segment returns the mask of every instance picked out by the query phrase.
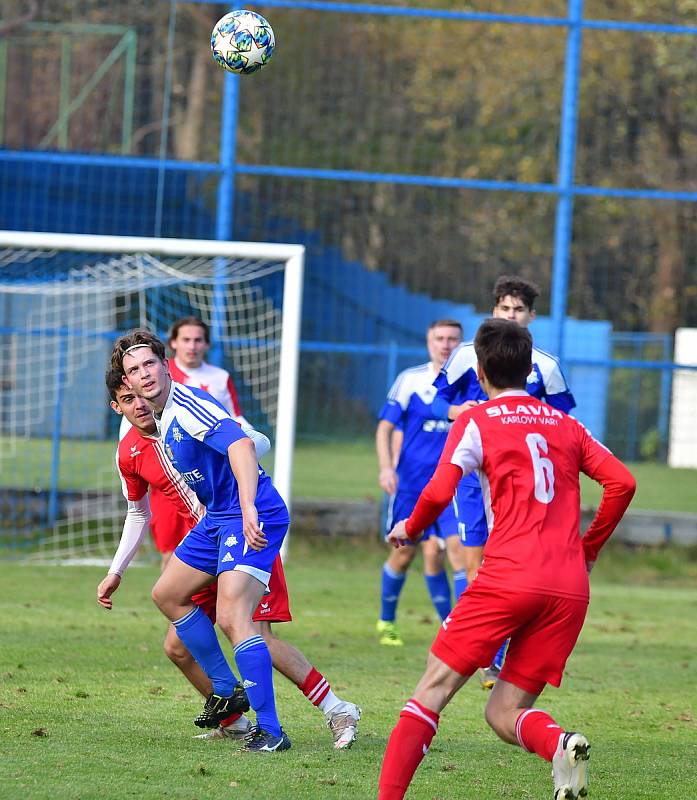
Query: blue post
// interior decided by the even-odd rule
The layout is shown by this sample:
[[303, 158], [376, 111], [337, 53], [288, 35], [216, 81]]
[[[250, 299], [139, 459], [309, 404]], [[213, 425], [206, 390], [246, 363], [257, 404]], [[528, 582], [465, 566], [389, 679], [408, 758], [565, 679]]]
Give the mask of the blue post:
[[396, 341], [391, 340], [388, 347], [387, 372], [387, 387], [386, 392], [390, 389], [395, 380], [397, 371], [398, 345]]
[[55, 389], [55, 399], [53, 419], [52, 449], [50, 487], [48, 507], [48, 527], [53, 528], [58, 516], [58, 495], [60, 472], [60, 459], [62, 412], [62, 405], [64, 386], [64, 381], [67, 365], [67, 331], [61, 329], [58, 333], [58, 343], [57, 366]]
[[558, 356], [563, 363], [564, 350], [564, 325], [567, 309], [571, 243], [573, 228], [573, 199], [579, 84], [582, 49], [582, 38], [583, 0], [568, 0], [568, 16], [570, 23], [567, 36], [561, 121], [557, 185], [559, 189], [556, 211], [552, 280], [551, 312]]
[[[660, 460], [665, 460], [667, 456], [669, 431], [669, 418], [671, 398], [673, 371], [668, 369], [663, 369], [661, 373], [659, 411], [658, 415], [659, 449], [657, 456]], [[672, 336], [669, 334], [664, 334], [663, 339], [662, 361], [670, 361], [673, 357]]]
[[[234, 203], [237, 133], [239, 102], [239, 76], [226, 72], [224, 81], [221, 124], [219, 162], [221, 167], [221, 173], [218, 184], [215, 234], [216, 240], [232, 240], [234, 231]], [[227, 270], [225, 260], [219, 259], [215, 261], [214, 274], [214, 283], [211, 314], [211, 335], [213, 344], [209, 354], [210, 361], [218, 366], [222, 364], [224, 351], [222, 339], [225, 331], [225, 307], [226, 303], [224, 278]]]

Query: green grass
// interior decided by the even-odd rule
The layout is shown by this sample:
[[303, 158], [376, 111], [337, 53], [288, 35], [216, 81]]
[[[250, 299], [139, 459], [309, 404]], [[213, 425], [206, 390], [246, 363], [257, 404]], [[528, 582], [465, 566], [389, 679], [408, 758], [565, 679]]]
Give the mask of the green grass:
[[[234, 798], [238, 800], [362, 800], [373, 797], [386, 739], [421, 672], [436, 625], [422, 582], [415, 573], [407, 582], [399, 614], [406, 647], [382, 649], [375, 640], [379, 570], [385, 552], [372, 543], [293, 540], [287, 571], [296, 622], [280, 627], [281, 635], [301, 648], [328, 677], [338, 693], [363, 705], [359, 740], [351, 751], [335, 752], [320, 714], [285, 679], [277, 678], [278, 708], [294, 743], [292, 751], [267, 758], [245, 755], [230, 741], [207, 743], [191, 739], [200, 702], [159, 649], [165, 626], [148, 598], [156, 573], [154, 567], [131, 568], [115, 599], [115, 609], [109, 614], [97, 606], [94, 595], [100, 569], [31, 567], [0, 563], [0, 794], [5, 800], [101, 798]], [[697, 658], [697, 567], [691, 551], [679, 551], [679, 580], [667, 578], [666, 565], [650, 561], [657, 554], [618, 550], [604, 553], [593, 576], [593, 597], [589, 617], [560, 690], [548, 690], [540, 704], [565, 725], [581, 728], [593, 742], [591, 797], [667, 798], [693, 796], [697, 738], [693, 687]], [[439, 733], [407, 796], [413, 800], [504, 797], [534, 800], [552, 796], [548, 765], [536, 757], [499, 742], [481, 718], [485, 696], [475, 683], [465, 686], [442, 716]]]
[[[294, 457], [293, 493], [296, 498], [353, 499], [379, 499], [380, 493], [377, 483], [377, 464], [373, 443], [367, 439], [353, 442], [298, 443]], [[639, 463], [630, 465], [638, 481], [638, 489], [632, 508], [665, 511], [697, 512], [697, 470], [672, 469], [663, 464]], [[111, 442], [78, 442], [64, 439], [61, 452], [60, 488], [64, 490], [85, 488], [106, 491], [119, 491], [118, 484], [113, 464], [114, 446]], [[30, 440], [22, 450], [22, 458], [13, 469], [3, 469], [0, 473], [0, 487], [48, 488], [50, 476], [50, 443], [46, 440]], [[602, 490], [593, 482], [585, 478], [582, 483], [583, 504], [596, 506]], [[266, 468], [272, 469], [272, 458], [263, 460]]]

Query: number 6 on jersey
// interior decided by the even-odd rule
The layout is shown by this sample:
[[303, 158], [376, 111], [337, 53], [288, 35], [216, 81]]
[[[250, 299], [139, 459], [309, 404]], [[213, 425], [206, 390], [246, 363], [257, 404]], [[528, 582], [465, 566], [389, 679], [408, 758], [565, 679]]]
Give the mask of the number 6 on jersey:
[[531, 455], [535, 482], [534, 487], [534, 494], [536, 499], [543, 504], [549, 504], [554, 497], [554, 466], [551, 460], [545, 456], [548, 452], [548, 444], [544, 436], [538, 433], [528, 433], [525, 438], [526, 443]]

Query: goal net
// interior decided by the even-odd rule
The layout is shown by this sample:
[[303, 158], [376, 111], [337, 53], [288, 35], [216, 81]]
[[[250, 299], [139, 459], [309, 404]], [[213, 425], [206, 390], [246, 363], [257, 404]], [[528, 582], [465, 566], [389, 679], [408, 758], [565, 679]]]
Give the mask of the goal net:
[[210, 326], [212, 343], [208, 359], [232, 373], [243, 413], [251, 423], [271, 437], [274, 484], [289, 504], [294, 436], [303, 262], [303, 247], [295, 245], [31, 233], [0, 231], [0, 540], [0, 553], [50, 561], [109, 563], [118, 541], [126, 509], [114, 462], [120, 418], [111, 410], [103, 379], [114, 340], [132, 327], [147, 327], [166, 341], [167, 331], [178, 317], [197, 316]]

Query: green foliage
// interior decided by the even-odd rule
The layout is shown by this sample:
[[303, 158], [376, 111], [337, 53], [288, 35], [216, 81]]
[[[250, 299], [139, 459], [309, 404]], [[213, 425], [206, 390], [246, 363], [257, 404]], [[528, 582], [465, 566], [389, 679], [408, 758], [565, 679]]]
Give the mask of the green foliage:
[[[166, 626], [149, 599], [149, 590], [157, 575], [154, 567], [129, 570], [109, 614], [97, 606], [93, 594], [103, 572], [92, 568], [47, 568], [0, 564], [0, 732], [3, 742], [0, 776], [3, 800], [72, 800], [97, 797], [178, 798], [230, 797], [239, 800], [337, 800], [374, 798], [381, 759], [389, 733], [420, 674], [437, 624], [417, 572], [407, 581], [399, 614], [405, 648], [380, 648], [374, 632], [383, 549], [359, 540], [340, 543], [294, 538], [287, 570], [296, 621], [276, 632], [300, 648], [330, 680], [336, 692], [364, 707], [359, 738], [351, 752], [335, 752], [321, 715], [280, 675], [276, 682], [280, 714], [294, 747], [279, 757], [253, 758], [228, 741], [207, 743], [190, 738], [199, 731], [191, 723], [201, 703], [160, 650]], [[584, 730], [593, 743], [591, 766], [593, 796], [657, 800], [670, 794], [692, 796], [692, 772], [684, 767], [697, 757], [697, 728], [690, 679], [697, 663], [696, 590], [654, 577], [640, 587], [634, 579], [647, 568], [645, 553], [603, 553], [593, 576], [593, 597], [586, 626], [568, 666], [561, 690], [547, 690], [541, 704], [563, 724]], [[551, 795], [549, 766], [536, 757], [499, 741], [483, 722], [482, 711], [486, 696], [474, 681], [464, 687], [443, 715], [438, 735], [416, 778], [409, 798], [512, 797], [530, 800]]]

